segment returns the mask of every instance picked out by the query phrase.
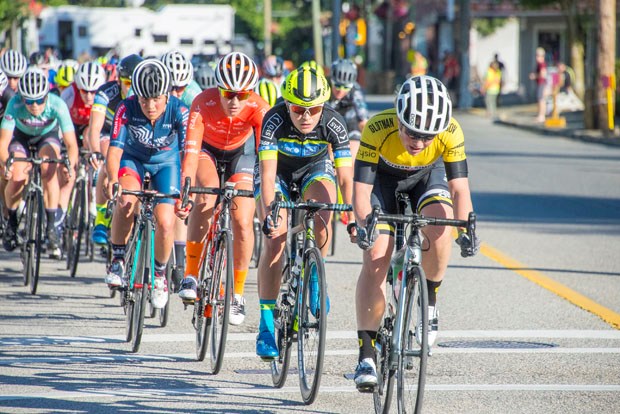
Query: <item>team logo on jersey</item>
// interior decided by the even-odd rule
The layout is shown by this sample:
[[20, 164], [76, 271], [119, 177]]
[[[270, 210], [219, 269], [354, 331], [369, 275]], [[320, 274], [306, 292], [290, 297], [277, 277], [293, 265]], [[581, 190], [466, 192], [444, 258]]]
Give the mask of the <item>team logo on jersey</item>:
[[120, 131], [121, 127], [127, 123], [127, 108], [124, 104], [120, 104], [118, 108], [115, 117], [112, 134], [112, 139], [116, 139]]
[[327, 124], [327, 128], [336, 135], [337, 138], [339, 143], [344, 143], [347, 139], [347, 131], [345, 125], [342, 124], [338, 119], [334, 118], [332, 118]]
[[283, 118], [278, 113], [274, 113], [267, 121], [262, 131], [262, 135], [269, 139], [271, 139], [276, 130], [284, 123]]

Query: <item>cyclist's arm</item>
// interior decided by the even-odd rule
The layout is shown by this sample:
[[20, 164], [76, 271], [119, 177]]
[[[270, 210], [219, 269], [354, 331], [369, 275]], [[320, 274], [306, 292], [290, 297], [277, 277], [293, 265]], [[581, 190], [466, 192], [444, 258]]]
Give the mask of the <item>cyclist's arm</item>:
[[199, 157], [203, 139], [204, 131], [204, 123], [202, 115], [200, 111], [199, 106], [195, 100], [189, 113], [189, 117], [184, 149], [184, 156], [182, 164], [182, 182], [184, 182], [186, 177], [190, 177], [193, 184], [195, 185], [195, 177], [198, 165]]
[[448, 181], [448, 185], [453, 203], [454, 218], [467, 221], [469, 213], [473, 211], [473, 207], [468, 179], [467, 177], [458, 177], [460, 178], [455, 178]]
[[76, 136], [74, 129], [69, 131], [63, 131], [62, 135], [63, 139], [71, 165], [74, 169], [77, 165], [78, 161], [78, 148]]
[[120, 161], [123, 153], [123, 149], [116, 147], [110, 146], [107, 155], [105, 164], [108, 178], [110, 185], [118, 181], [118, 175], [120, 167]]
[[0, 131], [0, 163], [2, 166], [6, 165], [6, 162], [9, 156], [9, 150], [8, 152], [9, 145], [13, 135], [13, 129], [8, 129], [2, 128]]
[[353, 205], [355, 220], [359, 226], [364, 226], [366, 218], [372, 211], [371, 201], [371, 197], [373, 186], [374, 185], [358, 181], [355, 181], [353, 188]]
[[91, 109], [91, 113], [89, 121], [88, 133], [87, 142], [88, 140], [88, 145], [92, 152], [101, 152], [101, 148], [100, 141], [101, 132], [105, 123], [105, 107], [103, 112], [100, 111], [98, 106], [93, 106]]
[[264, 220], [266, 216], [270, 211], [270, 206], [275, 198], [275, 187], [277, 168], [277, 157], [272, 159], [261, 159], [259, 163], [261, 181], [260, 188], [261, 200], [262, 206], [261, 213], [264, 215], [259, 219]]

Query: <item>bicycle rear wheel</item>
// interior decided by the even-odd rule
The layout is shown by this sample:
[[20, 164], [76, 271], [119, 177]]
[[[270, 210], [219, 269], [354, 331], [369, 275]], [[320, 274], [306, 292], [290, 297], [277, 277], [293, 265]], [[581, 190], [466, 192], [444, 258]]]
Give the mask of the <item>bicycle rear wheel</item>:
[[[303, 269], [303, 287], [298, 310], [298, 359], [300, 388], [304, 404], [311, 404], [317, 395], [321, 379], [326, 337], [327, 312], [325, 313], [327, 292], [323, 260], [319, 248], [313, 247], [306, 252]], [[317, 297], [318, 309], [315, 316], [311, 311], [311, 305], [312, 295], [310, 286], [313, 273], [317, 276], [316, 293]]]
[[389, 413], [392, 401], [394, 384], [396, 383], [396, 369], [390, 369], [390, 364], [389, 359], [391, 350], [392, 330], [392, 325], [393, 319], [387, 316], [383, 321], [378, 333], [376, 344], [376, 354], [378, 382], [373, 393], [373, 401], [376, 414]]
[[196, 353], [198, 361], [203, 361], [207, 353], [212, 320], [211, 319], [212, 314], [210, 300], [209, 288], [211, 285], [211, 277], [213, 270], [212, 264], [213, 262], [213, 241], [209, 236], [203, 250], [197, 288], [197, 299], [194, 304], [193, 324], [196, 331]]
[[168, 262], [165, 273], [167, 282], [168, 290], [168, 300], [165, 306], [159, 310], [159, 317], [160, 327], [164, 327], [167, 325], [169, 317], [171, 302], [172, 282], [171, 284], [172, 276], [172, 270], [174, 266], [174, 263], [171, 256]]
[[229, 232], [221, 232], [217, 242], [217, 249], [215, 255], [215, 265], [213, 275], [212, 294], [213, 302], [211, 303], [212, 309], [211, 332], [210, 336], [211, 348], [211, 367], [213, 375], [219, 373], [223, 363], [228, 329], [229, 313], [233, 295], [233, 251], [230, 234]]
[[69, 225], [66, 231], [67, 267], [70, 271], [71, 277], [75, 277], [80, 254], [81, 242], [84, 231], [85, 225], [83, 216], [86, 210], [86, 203], [85, 184], [84, 180], [80, 180], [75, 187], [73, 193], [71, 210], [69, 214]]
[[[275, 387], [280, 388], [285, 384], [290, 363], [290, 357], [292, 345], [292, 334], [293, 336], [292, 325], [291, 306], [287, 299], [292, 293], [288, 291], [289, 267], [287, 264], [283, 271], [282, 285], [281, 292], [276, 307], [276, 315], [274, 316], [275, 332], [275, 337], [279, 352], [279, 356], [271, 362], [271, 368], [272, 380]], [[291, 299], [296, 300], [296, 298]]]
[[[428, 340], [428, 294], [425, 276], [421, 267], [415, 267], [407, 273], [407, 286], [401, 338], [401, 351], [398, 362], [398, 380], [397, 384], [398, 408], [398, 413], [421, 413], [422, 409], [429, 349]], [[421, 322], [421, 338], [416, 339], [416, 327], [419, 318]]]
[[25, 244], [25, 253], [24, 270], [27, 274], [26, 278], [29, 282], [31, 294], [36, 294], [38, 283], [40, 269], [41, 241], [41, 236], [43, 232], [43, 225], [44, 209], [42, 196], [38, 191], [30, 195], [28, 205], [29, 210], [27, 214], [26, 233], [27, 241]]

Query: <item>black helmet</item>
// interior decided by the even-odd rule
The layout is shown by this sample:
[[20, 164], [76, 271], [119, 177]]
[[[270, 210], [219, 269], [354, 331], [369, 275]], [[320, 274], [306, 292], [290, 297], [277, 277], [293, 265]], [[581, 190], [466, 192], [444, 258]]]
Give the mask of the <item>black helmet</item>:
[[45, 60], [44, 56], [41, 52], [37, 51], [34, 51], [29, 57], [29, 61], [30, 65], [37, 66], [43, 64]]
[[140, 56], [136, 54], [132, 54], [122, 59], [118, 65], [117, 69], [119, 77], [131, 79], [136, 66], [143, 60]]

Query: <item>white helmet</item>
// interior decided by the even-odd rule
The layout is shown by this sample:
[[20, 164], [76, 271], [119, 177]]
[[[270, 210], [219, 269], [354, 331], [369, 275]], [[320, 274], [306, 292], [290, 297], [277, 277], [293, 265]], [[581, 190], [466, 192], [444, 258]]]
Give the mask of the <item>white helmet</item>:
[[215, 88], [217, 86], [214, 69], [207, 63], [203, 63], [196, 68], [194, 75], [196, 81], [203, 90], [211, 88]]
[[1, 68], [5, 73], [9, 77], [13, 77], [18, 78], [23, 76], [28, 66], [28, 61], [23, 54], [16, 50], [7, 50], [0, 59], [0, 64]]
[[450, 122], [452, 110], [452, 103], [447, 89], [442, 82], [435, 78], [430, 76], [423, 75], [409, 78], [401, 87], [397, 97], [396, 106], [397, 115], [400, 122], [407, 128], [420, 134], [431, 135], [439, 134], [448, 128]]
[[152, 98], [167, 94], [170, 92], [171, 77], [168, 68], [158, 59], [151, 58], [141, 61], [136, 67], [132, 76], [132, 87], [136, 95], [143, 98]]
[[87, 62], [80, 64], [74, 76], [74, 80], [78, 88], [85, 91], [97, 91], [105, 82], [106, 78], [104, 69], [98, 64], [94, 62]]
[[8, 79], [5, 73], [0, 69], [0, 95], [2, 95], [7, 87], [8, 87]]
[[29, 67], [20, 79], [18, 85], [18, 91], [24, 99], [39, 99], [45, 97], [49, 91], [49, 82], [44, 72], [37, 67], [33, 66], [34, 67]]
[[170, 51], [161, 56], [161, 60], [166, 66], [170, 72], [171, 76], [171, 85], [174, 87], [184, 87], [188, 85], [193, 78], [193, 65], [180, 51]]
[[246, 91], [253, 90], [258, 82], [259, 76], [258, 68], [253, 60], [243, 53], [239, 52], [232, 52], [220, 59], [218, 63], [215, 71], [217, 86], [223, 89], [234, 91]]

